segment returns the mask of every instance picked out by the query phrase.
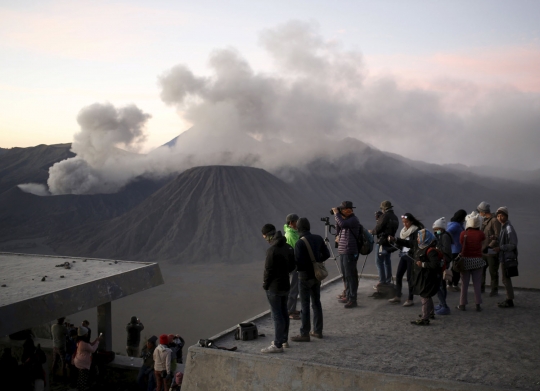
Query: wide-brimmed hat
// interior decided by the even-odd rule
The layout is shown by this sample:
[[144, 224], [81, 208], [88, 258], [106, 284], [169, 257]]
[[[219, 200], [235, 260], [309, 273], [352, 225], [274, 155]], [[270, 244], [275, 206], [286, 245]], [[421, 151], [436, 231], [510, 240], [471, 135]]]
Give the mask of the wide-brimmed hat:
[[357, 207], [354, 207], [352, 202], [350, 201], [343, 201], [339, 207], [339, 209], [346, 209], [350, 208], [353, 209]]
[[382, 202], [381, 201], [380, 208], [381, 210], [385, 211], [389, 209], [393, 208], [393, 206], [390, 201], [386, 200]]

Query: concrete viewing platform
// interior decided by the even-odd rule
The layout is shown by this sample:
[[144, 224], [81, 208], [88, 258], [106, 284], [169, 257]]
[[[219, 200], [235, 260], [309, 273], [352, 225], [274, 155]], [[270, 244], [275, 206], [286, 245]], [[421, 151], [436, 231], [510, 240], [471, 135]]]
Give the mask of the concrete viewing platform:
[[[501, 309], [495, 305], [504, 299], [504, 286], [500, 288], [498, 297], [489, 297], [488, 292], [483, 295], [483, 312], [475, 312], [473, 288], [469, 287], [469, 305], [464, 313], [455, 309], [459, 299], [459, 292], [448, 292], [448, 303], [453, 312], [447, 316], [436, 316], [429, 326], [417, 326], [409, 324], [421, 313], [420, 297], [415, 296], [415, 306], [407, 307], [368, 297], [373, 291], [374, 279], [361, 279], [359, 289], [359, 308], [345, 309], [336, 298], [343, 288], [341, 280], [335, 279], [324, 287], [321, 293], [324, 322], [323, 339], [312, 338], [310, 343], [290, 343], [290, 347], [280, 354], [261, 354], [261, 349], [270, 345], [273, 339], [273, 322], [268, 311], [251, 320], [265, 336], [253, 341], [235, 341], [233, 327], [212, 338], [217, 346], [238, 347], [236, 352], [193, 346], [189, 348], [183, 390], [408, 390], [412, 391], [425, 390], [540, 390], [540, 291], [515, 290], [515, 308]], [[291, 320], [289, 337], [299, 334], [300, 321]], [[404, 281], [404, 297], [408, 283]], [[439, 303], [436, 295], [433, 302]]]

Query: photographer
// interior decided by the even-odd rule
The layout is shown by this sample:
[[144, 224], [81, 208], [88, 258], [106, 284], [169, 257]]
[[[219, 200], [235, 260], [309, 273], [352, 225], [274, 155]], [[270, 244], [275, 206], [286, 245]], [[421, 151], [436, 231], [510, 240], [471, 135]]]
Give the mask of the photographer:
[[139, 355], [140, 336], [141, 332], [144, 328], [144, 326], [136, 316], [132, 316], [130, 322], [126, 326], [127, 337], [126, 352], [129, 357], [138, 357]]
[[332, 208], [332, 211], [335, 216], [338, 245], [338, 253], [340, 257], [341, 268], [347, 291], [347, 297], [339, 300], [340, 303], [345, 303], [345, 308], [352, 308], [357, 307], [358, 276], [357, 265], [358, 257], [359, 253], [357, 239], [359, 239], [361, 234], [361, 226], [359, 221], [353, 212], [354, 207], [352, 201], [343, 201], [340, 206], [336, 208]]
[[393, 210], [393, 206], [390, 201], [383, 201], [380, 205], [380, 209], [383, 214], [379, 217], [375, 228], [371, 233], [378, 238], [378, 247], [376, 259], [377, 267], [379, 275], [379, 285], [387, 284], [391, 284], [392, 278], [391, 255], [392, 249], [388, 243], [388, 236], [394, 237], [399, 225], [398, 219]]
[[[295, 269], [291, 274], [290, 284], [290, 288], [287, 305], [288, 313], [290, 319], [299, 320], [300, 318], [300, 312], [296, 310], [299, 291], [298, 282], [298, 273]], [[297, 228], [297, 224], [299, 216], [295, 214], [290, 214], [286, 216], [286, 223], [284, 226], [284, 235], [286, 239], [288, 244], [294, 249], [297, 242], [299, 238], [299, 234]]]

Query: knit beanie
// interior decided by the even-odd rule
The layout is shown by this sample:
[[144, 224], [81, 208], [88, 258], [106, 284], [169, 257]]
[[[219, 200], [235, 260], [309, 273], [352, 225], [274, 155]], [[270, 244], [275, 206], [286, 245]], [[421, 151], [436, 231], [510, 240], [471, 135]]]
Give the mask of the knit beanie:
[[77, 331], [77, 335], [80, 337], [85, 336], [83, 335], [87, 335], [88, 331], [88, 328], [84, 327], [85, 326], [80, 326]]
[[166, 337], [168, 337], [168, 343], [172, 343], [175, 337], [173, 334], [170, 334]]
[[498, 208], [496, 214], [502, 213], [506, 215], [507, 216], [509, 216], [508, 212], [508, 208], [505, 206]]
[[471, 228], [480, 228], [482, 224], [483, 220], [483, 218], [475, 211], [474, 211], [470, 213], [472, 214], [467, 215], [466, 218], [466, 229]]
[[483, 201], [478, 205], [477, 210], [478, 212], [489, 213], [490, 213], [490, 204], [484, 201]]
[[287, 224], [291, 222], [298, 221], [299, 217], [298, 215], [293, 213], [286, 216], [286, 222]]
[[271, 236], [275, 234], [276, 230], [275, 226], [271, 224], [265, 224], [262, 228], [262, 234], [265, 235], [269, 235]]
[[167, 345], [168, 343], [168, 336], [164, 334], [162, 335], [160, 335], [159, 339], [159, 343], [162, 345]]
[[297, 229], [299, 233], [310, 231], [310, 223], [308, 219], [304, 217], [303, 217], [299, 219], [297, 223]]
[[438, 228], [442, 228], [446, 230], [447, 226], [447, 221], [446, 223], [445, 217], [441, 217], [433, 223], [433, 229]]

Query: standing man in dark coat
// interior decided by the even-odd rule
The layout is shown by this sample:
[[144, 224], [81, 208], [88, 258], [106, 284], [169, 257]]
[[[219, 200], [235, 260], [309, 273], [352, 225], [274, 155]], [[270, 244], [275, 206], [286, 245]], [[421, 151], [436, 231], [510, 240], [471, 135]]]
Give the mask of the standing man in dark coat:
[[266, 292], [267, 298], [271, 308], [272, 317], [274, 321], [275, 335], [274, 340], [270, 346], [261, 350], [262, 353], [283, 353], [283, 347], [289, 348], [288, 337], [290, 321], [287, 308], [287, 304], [290, 287], [289, 275], [295, 268], [294, 250], [287, 242], [281, 231], [276, 231], [275, 225], [269, 224], [265, 224], [262, 229], [262, 233], [263, 237], [270, 245], [266, 253], [266, 257], [263, 281], [263, 288]]
[[359, 252], [357, 240], [360, 240], [361, 228], [360, 222], [353, 212], [354, 207], [352, 201], [343, 201], [339, 207], [332, 209], [335, 216], [336, 226], [336, 230], [338, 241], [338, 253], [340, 256], [341, 269], [345, 283], [347, 292], [347, 297], [339, 300], [340, 303], [345, 303], [345, 308], [352, 308], [357, 307], [358, 273], [357, 266]]
[[[297, 227], [300, 237], [295, 246], [295, 256], [296, 266], [298, 271], [301, 306], [301, 318], [302, 324], [299, 335], [291, 338], [292, 341], [299, 342], [310, 342], [310, 336], [317, 338], [323, 338], [323, 321], [322, 306], [320, 300], [320, 294], [321, 282], [316, 279], [312, 259], [308, 247], [311, 249], [316, 262], [324, 262], [331, 256], [322, 236], [311, 234], [310, 229], [310, 224], [307, 218], [300, 218], [297, 223]], [[313, 331], [311, 331], [310, 300], [313, 308]]]
[[126, 349], [128, 357], [139, 357], [140, 334], [144, 327], [144, 326], [136, 316], [132, 316], [130, 323], [128, 323], [126, 327], [127, 335], [127, 344]]
[[481, 230], [485, 233], [485, 239], [482, 245], [483, 258], [486, 262], [486, 266], [484, 266], [483, 270], [481, 286], [481, 292], [485, 292], [486, 272], [489, 268], [491, 283], [490, 297], [497, 296], [498, 294], [499, 276], [499, 255], [492, 249], [498, 246], [498, 240], [501, 230], [501, 225], [495, 216], [494, 217], [490, 210], [490, 204], [484, 201], [483, 201], [478, 205], [477, 210], [483, 218]]
[[392, 279], [391, 252], [393, 251], [388, 242], [388, 236], [394, 237], [399, 225], [399, 221], [393, 210], [393, 206], [390, 201], [383, 201], [380, 206], [380, 210], [383, 212], [382, 216], [378, 218], [376, 227], [372, 232], [373, 235], [377, 237], [378, 248], [376, 256], [376, 262], [379, 275], [379, 284], [391, 284]]

